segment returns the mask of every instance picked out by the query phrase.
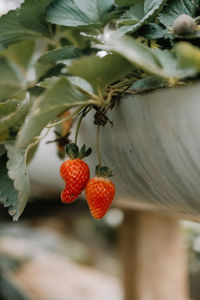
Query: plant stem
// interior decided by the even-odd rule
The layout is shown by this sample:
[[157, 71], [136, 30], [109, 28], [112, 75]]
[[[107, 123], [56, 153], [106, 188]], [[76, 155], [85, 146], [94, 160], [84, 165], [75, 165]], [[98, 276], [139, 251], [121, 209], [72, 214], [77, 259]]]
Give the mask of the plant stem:
[[82, 113], [78, 121], [77, 128], [76, 129], [75, 140], [75, 144], [77, 144], [78, 136], [79, 131], [82, 120], [84, 116], [84, 114]]
[[100, 106], [104, 106], [105, 105], [105, 101], [103, 96], [102, 91], [100, 87], [98, 87], [97, 90], [98, 94], [98, 98], [100, 102], [99, 105]]
[[91, 106], [87, 107], [83, 107], [83, 110], [79, 119], [76, 130], [75, 139], [75, 144], [77, 144], [78, 135], [81, 123], [83, 119], [89, 112], [93, 107], [94, 106]]
[[50, 128], [51, 128], [60, 124], [64, 122], [64, 121], [68, 121], [69, 120], [74, 116], [80, 112], [85, 106], [84, 104], [83, 106], [82, 106], [66, 117], [54, 123], [50, 124], [45, 127]]
[[96, 145], [97, 155], [99, 163], [99, 170], [102, 166], [101, 157], [100, 150], [99, 135], [100, 130], [100, 126], [98, 124], [97, 126], [96, 141]]

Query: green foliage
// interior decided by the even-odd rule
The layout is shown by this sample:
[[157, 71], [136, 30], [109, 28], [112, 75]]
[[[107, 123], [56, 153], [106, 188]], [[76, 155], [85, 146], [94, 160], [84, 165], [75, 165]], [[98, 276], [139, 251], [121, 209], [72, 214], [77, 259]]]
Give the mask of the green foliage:
[[129, 6], [134, 5], [138, 3], [144, 3], [144, 0], [115, 0], [116, 5], [121, 6]]
[[119, 19], [118, 24], [120, 26], [122, 26], [119, 31], [124, 34], [129, 32], [133, 32], [137, 30], [143, 26], [145, 24], [154, 20], [158, 14], [159, 12], [163, 7], [166, 2], [166, 0], [153, 0], [155, 1], [150, 0], [146, 0], [142, 3], [137, 4], [126, 11], [124, 15]]
[[39, 52], [37, 49], [37, 45], [32, 40], [28, 40], [10, 46], [6, 49], [0, 52], [0, 66], [1, 70], [0, 77], [0, 101], [6, 99], [19, 97], [23, 91], [25, 91], [35, 83], [36, 83], [40, 76], [44, 74], [51, 66], [49, 65], [42, 65], [36, 62]]
[[17, 221], [24, 209], [29, 196], [30, 190], [30, 183], [28, 175], [28, 173], [26, 165], [26, 149], [21, 148], [21, 149], [16, 148], [12, 142], [8, 142], [4, 144], [7, 151], [7, 155], [8, 159], [7, 163], [8, 175], [11, 180], [13, 180], [14, 188], [18, 191], [17, 198], [17, 202], [15, 198], [15, 202], [12, 205], [12, 211], [9, 212], [13, 214], [13, 220]]
[[149, 77], [146, 77], [137, 81], [132, 85], [130, 89], [137, 93], [140, 93], [145, 92], [166, 86], [166, 82], [162, 80], [159, 78], [151, 76], [147, 76]]
[[185, 78], [196, 75], [199, 71], [199, 56], [200, 50], [186, 43], [181, 43], [177, 45], [175, 49], [175, 53], [168, 50], [164, 50], [158, 49], [152, 50], [139, 43], [135, 40], [131, 38], [126, 37], [118, 38], [114, 37], [110, 38], [106, 46], [106, 49], [114, 51], [124, 56], [128, 60], [136, 67], [165, 81], [170, 85], [173, 81], [175, 83], [177, 80]]
[[50, 2], [50, 0], [40, 0], [42, 1], [34, 0], [26, 0], [21, 6], [20, 8], [15, 10], [16, 11], [11, 11], [4, 15], [0, 18], [0, 49], [2, 49], [13, 43], [14, 43], [28, 39], [35, 39], [43, 36], [51, 38], [50, 28], [45, 20], [46, 7]]
[[[22, 102], [17, 105], [17, 108], [5, 116], [0, 119], [0, 142], [3, 141], [5, 141], [7, 139], [9, 140], [15, 138], [15, 137], [27, 114], [30, 107], [30, 100], [28, 96]], [[18, 101], [14, 99], [13, 101]]]
[[0, 56], [0, 70], [1, 68], [0, 77], [0, 99], [4, 99], [7, 97], [12, 97], [16, 95], [19, 90], [25, 83], [25, 79], [23, 75], [20, 71], [12, 62], [7, 60], [4, 56]]
[[7, 15], [3, 15], [0, 19], [0, 49], [2, 49], [13, 43], [14, 43], [25, 40], [26, 39], [31, 39], [38, 38], [38, 34], [36, 32], [29, 30], [26, 28], [21, 24], [16, 11], [9, 11]]
[[45, 37], [51, 38], [52, 35], [51, 28], [48, 24], [45, 18], [46, 16], [46, 9], [52, 1], [53, 0], [39, 0], [41, 1], [35, 0], [26, 0], [21, 6], [19, 10], [18, 17], [20, 22], [24, 27], [41, 35]]
[[[125, 12], [121, 17], [118, 22], [118, 26], [123, 27], [121, 26], [126, 26], [138, 24], [142, 19], [144, 16], [144, 5], [142, 4], [137, 4], [133, 6], [132, 6], [127, 10]], [[131, 27], [132, 29], [132, 26]]]
[[87, 94], [87, 93], [91, 94], [95, 92], [94, 91], [92, 87], [89, 83], [89, 82], [80, 77], [74, 76], [68, 76], [67, 78], [70, 82], [72, 84], [76, 87], [81, 91], [82, 91], [82, 92]]
[[[89, 83], [89, 82], [80, 77], [74, 76], [66, 76], [66, 79], [74, 86], [84, 93], [89, 94], [95, 93], [92, 87]], [[44, 81], [39, 83], [38, 85], [45, 88], [49, 88], [57, 79], [57, 77], [51, 77], [49, 78], [48, 78]]]
[[154, 53], [157, 57], [162, 68], [167, 76], [174, 77], [178, 77], [185, 76], [184, 72], [178, 68], [178, 63], [176, 57], [174, 53], [166, 49], [167, 50], [154, 49]]
[[11, 113], [15, 111], [20, 103], [20, 101], [16, 99], [9, 99], [3, 102], [0, 102], [0, 117], [9, 115]]
[[[32, 60], [35, 53], [35, 41], [31, 40], [27, 40], [29, 41], [24, 41], [13, 45], [7, 48], [6, 50], [2, 51], [2, 55], [8, 60], [17, 66], [17, 68], [19, 68], [23, 74], [26, 74], [30, 66]], [[22, 54], [23, 52], [23, 56]]]
[[179, 15], [184, 14], [191, 15], [189, 16], [194, 17], [196, 12], [197, 6], [197, 1], [183, 0], [175, 0], [173, 1], [168, 1], [167, 4], [159, 15], [159, 21], [165, 26], [172, 26], [174, 21]]
[[113, 4], [113, 0], [73, 0], [69, 1], [61, 0], [57, 0], [48, 8], [47, 13], [47, 20], [52, 23], [55, 24], [67, 26], [90, 26], [96, 24], [100, 24], [104, 22], [105, 16]]
[[200, 49], [197, 48], [188, 43], [185, 42], [181, 42], [176, 45], [175, 49], [178, 61], [178, 64], [181, 68], [190, 70], [190, 76], [194, 76], [200, 72]]
[[0, 200], [4, 205], [9, 207], [9, 211], [16, 221], [23, 210], [28, 198], [30, 186], [27, 170], [27, 164], [33, 156], [42, 137], [41, 132], [48, 127], [60, 125], [65, 112], [71, 109], [73, 115], [94, 109], [101, 112], [106, 112], [123, 93], [142, 93], [158, 88], [176, 86], [180, 85], [189, 80], [198, 79], [200, 71], [200, 26], [196, 26], [193, 34], [182, 37], [174, 34], [172, 27], [175, 19], [182, 14], [187, 14], [194, 18], [198, 17], [200, 9], [199, 0], [187, 0], [176, 1], [159, 0], [30, 0], [25, 0], [20, 7], [0, 17], [0, 171]]
[[9, 213], [10, 215], [14, 215], [16, 212], [16, 207], [18, 204], [18, 193], [14, 186], [14, 185], [13, 181], [9, 178], [8, 173], [8, 171], [6, 165], [8, 160], [6, 154], [0, 156], [0, 167], [1, 165], [0, 172], [0, 184], [1, 182], [0, 191], [0, 201], [5, 207], [9, 207]]
[[102, 58], [98, 56], [92, 55], [94, 56], [85, 57], [78, 59], [72, 63], [68, 70], [72, 74], [83, 78], [91, 84], [95, 92], [97, 92], [100, 90], [104, 90], [108, 85], [117, 80], [123, 78], [124, 75], [128, 74], [132, 70], [132, 66], [127, 60], [120, 56], [116, 54], [107, 55]]
[[155, 39], [153, 40], [164, 38], [167, 36], [168, 32], [167, 30], [160, 25], [155, 23], [148, 23], [150, 24], [145, 24], [141, 30], [140, 29], [140, 34], [146, 38], [149, 39]]
[[33, 106], [28, 120], [22, 127], [17, 139], [17, 147], [26, 147], [33, 141], [34, 137], [38, 136], [42, 130], [51, 120], [55, 119], [57, 115], [67, 110], [72, 107], [76, 106], [83, 103], [88, 99], [82, 94], [72, 85], [70, 83], [66, 78], [63, 77], [59, 78], [55, 78], [51, 85], [35, 102]]
[[131, 38], [125, 37], [119, 38], [113, 37], [111, 38], [110, 38], [106, 45], [106, 49], [116, 52], [122, 55], [134, 65], [135, 67], [140, 68], [145, 71], [151, 74], [154, 74], [165, 78], [165, 75], [162, 70], [159, 61], [153, 51], [147, 47], [146, 47], [137, 41]]
[[40, 63], [47, 64], [59, 64], [61, 63], [66, 64], [70, 63], [70, 60], [73, 59], [78, 58], [83, 55], [82, 51], [80, 49], [73, 46], [65, 46], [65, 47], [58, 49], [57, 49], [50, 51], [42, 56], [40, 58], [38, 62]]

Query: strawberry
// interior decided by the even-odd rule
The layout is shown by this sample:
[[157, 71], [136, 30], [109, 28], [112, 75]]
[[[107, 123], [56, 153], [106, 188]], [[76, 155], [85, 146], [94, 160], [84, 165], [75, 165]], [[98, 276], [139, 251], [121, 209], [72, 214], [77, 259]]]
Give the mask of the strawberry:
[[94, 218], [99, 220], [100, 219], [105, 215], [109, 208], [114, 198], [115, 194], [115, 186], [111, 180], [105, 177], [101, 176], [98, 176], [91, 178], [88, 182], [86, 186], [86, 197], [89, 207], [91, 213]]
[[79, 159], [68, 159], [67, 161], [63, 162], [60, 168], [60, 174], [63, 179], [66, 183], [70, 182], [75, 184], [78, 182], [81, 189], [83, 189], [89, 179], [90, 172], [87, 163]]
[[81, 193], [85, 187], [89, 179], [90, 175], [90, 171], [88, 165], [83, 161], [80, 159], [91, 153], [91, 149], [89, 148], [86, 152], [85, 148], [85, 144], [80, 150], [80, 152], [78, 147], [74, 144], [71, 144], [67, 146], [67, 152], [70, 157], [67, 161], [63, 162], [60, 168], [60, 174], [66, 184], [64, 189], [61, 194], [61, 198], [62, 202], [66, 203], [70, 203], [76, 200]]
[[65, 188], [61, 193], [61, 201], [64, 203], [71, 203], [75, 201], [78, 197], [82, 191], [83, 190], [77, 189], [76, 190], [76, 186], [73, 184], [67, 184]]

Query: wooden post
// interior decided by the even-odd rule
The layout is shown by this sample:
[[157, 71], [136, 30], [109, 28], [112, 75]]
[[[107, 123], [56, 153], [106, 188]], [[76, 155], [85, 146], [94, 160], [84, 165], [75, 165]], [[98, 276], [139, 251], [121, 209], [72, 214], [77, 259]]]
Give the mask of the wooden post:
[[152, 213], [129, 211], [127, 210], [122, 228], [121, 241], [122, 258], [124, 269], [124, 280], [125, 300], [188, 300], [187, 277], [187, 267], [186, 250], [184, 246], [182, 233], [179, 222], [175, 219], [168, 217], [159, 216]]

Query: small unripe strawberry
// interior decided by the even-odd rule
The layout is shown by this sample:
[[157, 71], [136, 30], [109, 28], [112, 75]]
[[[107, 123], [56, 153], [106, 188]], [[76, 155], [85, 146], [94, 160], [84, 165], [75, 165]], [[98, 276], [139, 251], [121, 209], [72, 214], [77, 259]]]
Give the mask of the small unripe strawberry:
[[85, 193], [86, 191], [86, 197], [89, 207], [91, 213], [94, 218], [99, 220], [100, 219], [105, 215], [109, 208], [114, 198], [115, 194], [115, 187], [113, 183], [110, 179], [104, 177], [98, 176], [92, 178], [87, 182]]
[[183, 36], [190, 35], [195, 32], [194, 31], [196, 26], [195, 20], [190, 16], [185, 14], [183, 14], [179, 16], [175, 19], [173, 26], [173, 30], [176, 35], [181, 35]]
[[70, 203], [76, 200], [77, 198], [81, 193], [85, 187], [89, 179], [90, 175], [90, 173], [88, 165], [83, 161], [79, 159], [68, 159], [67, 161], [63, 162], [63, 163], [60, 168], [60, 174], [66, 184], [65, 189], [62, 193], [61, 196], [62, 202], [66, 203]]

